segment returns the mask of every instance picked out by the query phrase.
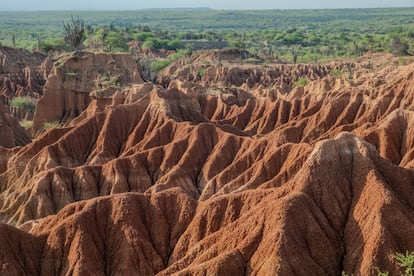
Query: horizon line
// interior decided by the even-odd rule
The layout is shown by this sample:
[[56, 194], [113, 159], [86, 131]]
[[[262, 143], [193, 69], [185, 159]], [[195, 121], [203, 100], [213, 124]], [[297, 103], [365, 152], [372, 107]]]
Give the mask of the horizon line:
[[88, 11], [97, 12], [108, 12], [112, 11], [123, 12], [142, 11], [155, 10], [165, 10], [169, 11], [180, 10], [194, 10], [217, 11], [269, 11], [276, 10], [280, 11], [291, 10], [360, 10], [367, 9], [365, 10], [374, 9], [395, 9], [414, 8], [414, 4], [413, 6], [390, 6], [368, 7], [349, 7], [327, 8], [266, 8], [244, 9], [219, 9], [207, 7], [186, 7], [164, 8], [152, 8], [130, 9], [49, 9], [38, 9], [40, 10], [32, 9], [0, 9], [0, 12], [64, 12], [79, 11], [84, 12]]

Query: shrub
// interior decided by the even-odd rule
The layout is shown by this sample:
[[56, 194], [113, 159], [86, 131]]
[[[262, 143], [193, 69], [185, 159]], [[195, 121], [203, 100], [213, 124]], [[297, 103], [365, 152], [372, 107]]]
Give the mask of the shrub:
[[180, 52], [173, 53], [169, 55], [168, 56], [167, 58], [171, 63], [176, 61], [182, 58], [183, 58], [184, 54], [183, 52], [179, 51]]
[[122, 87], [123, 83], [122, 82], [121, 75], [117, 74], [107, 73], [103, 73], [99, 78], [99, 84], [100, 84], [107, 87], [112, 87], [117, 88]]
[[155, 44], [154, 41], [150, 40], [146, 40], [142, 45], [142, 48], [145, 49], [151, 49], [155, 48]]
[[23, 128], [27, 129], [31, 127], [32, 127], [33, 123], [33, 121], [25, 120], [23, 121], [21, 121], [20, 124]]
[[410, 63], [410, 61], [408, 59], [400, 57], [398, 61], [399, 65], [406, 65]]
[[[396, 253], [393, 257], [397, 264], [400, 269], [404, 269], [404, 272], [399, 275], [404, 276], [413, 276], [414, 270], [414, 251], [412, 252], [406, 251], [406, 253], [405, 254], [401, 253]], [[377, 276], [389, 276], [389, 272], [385, 271], [385, 272], [381, 271], [377, 266], [375, 269], [377, 273]], [[347, 275], [343, 270], [342, 275], [343, 276], [347, 276]]]
[[341, 78], [343, 73], [340, 69], [335, 69], [332, 73], [332, 75], [336, 78]]
[[167, 49], [172, 50], [177, 50], [183, 48], [183, 44], [181, 40], [177, 39], [175, 39], [171, 41], [168, 41], [166, 47], [167, 45]]
[[198, 77], [201, 79], [205, 74], [205, 69], [204, 68], [200, 68], [198, 71]]
[[153, 38], [154, 36], [154, 34], [150, 32], [140, 32], [142, 33], [138, 33], [134, 35], [134, 39], [139, 41], [143, 42], [150, 38]]
[[128, 45], [126, 40], [124, 36], [123, 36], [119, 33], [111, 31], [112, 32], [109, 32], [105, 39], [105, 43], [108, 48], [109, 46], [109, 50], [115, 52], [124, 52], [128, 51]]
[[44, 122], [43, 125], [43, 130], [47, 130], [53, 128], [58, 128], [62, 126], [62, 124], [58, 121], [47, 121], [49, 122]]
[[405, 254], [401, 253], [396, 253], [394, 256], [394, 258], [400, 268], [405, 269], [403, 274], [401, 275], [408, 276], [413, 276], [414, 268], [414, 252], [409, 252], [407, 250]]
[[389, 276], [389, 272], [382, 272], [380, 269], [376, 268], [377, 276]]
[[41, 50], [42, 50], [47, 53], [48, 53], [51, 51], [62, 51], [66, 50], [66, 46], [64, 42], [60, 39], [59, 38], [56, 38], [52, 39], [46, 39], [46, 40], [41, 42], [39, 46]]
[[295, 82], [295, 85], [299, 87], [304, 87], [308, 82], [308, 80], [304, 77], [300, 77], [302, 78], [298, 78]]
[[158, 59], [160, 60], [155, 60], [152, 62], [151, 63], [151, 72], [157, 73], [164, 69], [165, 68], [169, 65], [170, 65], [171, 61], [167, 59], [161, 60], [163, 59]]
[[32, 112], [34, 112], [36, 105], [34, 100], [33, 100], [29, 97], [16, 97], [11, 100], [11, 106], [20, 108], [21, 109]]

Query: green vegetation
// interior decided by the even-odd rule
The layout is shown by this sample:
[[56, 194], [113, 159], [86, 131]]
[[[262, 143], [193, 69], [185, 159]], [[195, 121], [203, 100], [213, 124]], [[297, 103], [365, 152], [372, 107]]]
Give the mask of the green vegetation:
[[295, 85], [298, 87], [302, 87], [306, 86], [306, 85], [308, 82], [307, 78], [303, 77], [300, 78], [295, 81]]
[[377, 276], [389, 276], [389, 272], [382, 272], [380, 269], [376, 268]]
[[99, 83], [103, 86], [110, 87], [118, 88], [122, 86], [123, 85], [122, 82], [121, 76], [118, 74], [105, 73], [101, 75], [99, 79]]
[[[281, 60], [290, 63], [317, 62], [334, 58], [359, 56], [369, 51], [389, 52], [400, 55], [414, 54], [414, 8], [385, 8], [379, 9], [312, 10], [219, 11], [205, 9], [185, 10], [146, 10], [118, 12], [76, 11], [77, 18], [72, 17], [70, 12], [0, 12], [0, 45], [30, 49], [38, 48], [47, 53], [83, 47], [118, 52], [125, 52], [136, 47], [143, 49], [163, 49], [177, 51], [190, 48], [195, 50], [231, 47], [242, 50], [247, 50], [252, 54]], [[158, 69], [165, 66], [167, 61], [154, 63], [153, 68]], [[62, 24], [62, 20], [69, 23]]]
[[[414, 251], [412, 252], [406, 251], [406, 253], [405, 254], [401, 253], [396, 253], [393, 257], [393, 258], [400, 269], [404, 271], [399, 275], [404, 276], [413, 276], [414, 270]], [[388, 276], [390, 272], [385, 272], [381, 271], [377, 266], [375, 269], [377, 273], [377, 276]], [[348, 276], [348, 274], [344, 271], [342, 271], [341, 275], [344, 276]]]
[[48, 122], [44, 122], [43, 125], [43, 130], [47, 130], [53, 128], [58, 128], [62, 127], [62, 124], [58, 121], [52, 121]]
[[69, 72], [65, 73], [67, 76], [72, 77], [77, 77], [78, 75], [78, 73], [76, 72]]
[[39, 47], [43, 52], [48, 53], [54, 51], [63, 51], [67, 50], [67, 47], [63, 40], [58, 38], [49, 38], [45, 40], [40, 42], [39, 43]]
[[155, 61], [151, 62], [150, 69], [151, 67], [151, 72], [156, 73], [160, 72], [162, 70], [171, 64], [171, 61], [167, 59], [159, 59], [157, 60], [153, 60]]
[[23, 120], [25, 121], [20, 121], [20, 125], [24, 128], [27, 129], [31, 127], [32, 127], [33, 123], [33, 121], [27, 120]]
[[120, 52], [124, 52], [128, 50], [128, 47], [126, 39], [122, 34], [115, 31], [111, 31], [105, 36], [104, 41], [104, 43], [108, 49], [109, 51]]
[[18, 107], [19, 108], [30, 112], [34, 112], [36, 107], [36, 104], [34, 100], [29, 97], [16, 97], [11, 100], [10, 105], [14, 107]]
[[332, 73], [332, 75], [336, 78], [341, 78], [343, 74], [343, 72], [339, 69], [335, 69]]
[[401, 253], [396, 253], [394, 257], [397, 263], [400, 268], [404, 269], [403, 276], [412, 276], [414, 271], [414, 252], [409, 252], [407, 250], [405, 254]]
[[189, 56], [192, 50], [190, 49], [186, 49], [188, 50], [179, 50], [176, 52], [172, 54], [168, 55], [168, 57], [164, 59], [156, 59], [151, 62], [150, 67], [151, 73], [156, 74], [162, 70], [167, 67], [172, 63], [186, 56]]
[[198, 71], [198, 76], [201, 80], [202, 76], [203, 78], [205, 74], [205, 69], [204, 68], [200, 68]]

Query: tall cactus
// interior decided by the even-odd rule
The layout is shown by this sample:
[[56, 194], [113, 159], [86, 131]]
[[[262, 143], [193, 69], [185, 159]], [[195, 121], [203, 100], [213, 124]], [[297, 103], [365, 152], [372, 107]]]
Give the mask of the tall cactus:
[[77, 51], [81, 49], [83, 41], [85, 40], [85, 29], [84, 22], [79, 19], [79, 16], [75, 19], [72, 15], [71, 17], [71, 21], [67, 22], [68, 23], [63, 22], [64, 32], [65, 32], [64, 39], [64, 40], [68, 45], [71, 49]]

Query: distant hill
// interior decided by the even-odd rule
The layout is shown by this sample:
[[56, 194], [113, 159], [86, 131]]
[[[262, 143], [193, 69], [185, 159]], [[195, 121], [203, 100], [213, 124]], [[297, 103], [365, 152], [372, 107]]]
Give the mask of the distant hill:
[[148, 11], [205, 11], [214, 10], [214, 9], [207, 7], [196, 7], [192, 8], [186, 7], [179, 7], [175, 8], [153, 8], [141, 9], [139, 10]]

